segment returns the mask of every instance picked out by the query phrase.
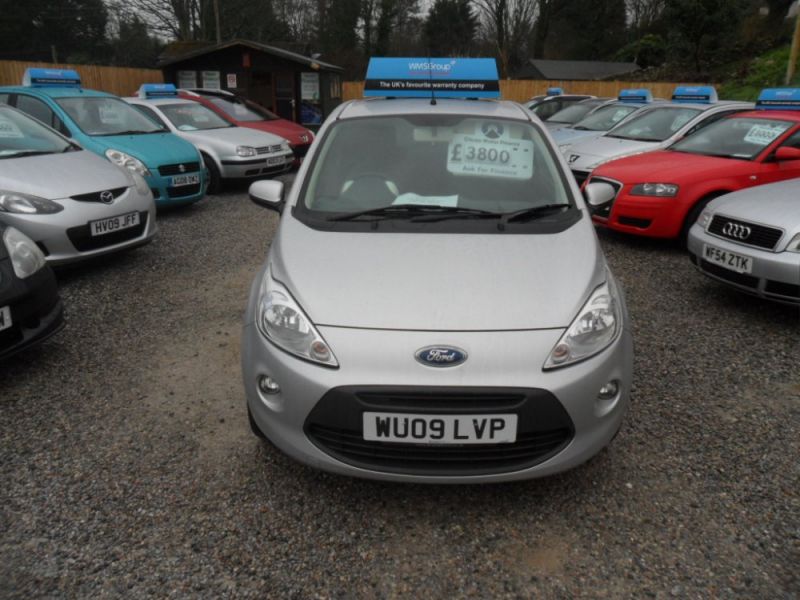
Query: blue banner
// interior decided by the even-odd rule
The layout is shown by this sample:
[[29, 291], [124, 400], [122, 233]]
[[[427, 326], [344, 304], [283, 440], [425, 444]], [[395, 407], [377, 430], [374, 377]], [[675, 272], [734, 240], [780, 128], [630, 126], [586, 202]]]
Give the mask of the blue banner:
[[672, 101], [678, 103], [692, 103], [709, 104], [718, 102], [718, 97], [716, 89], [711, 86], [678, 86], [674, 91], [672, 97]]
[[22, 85], [30, 87], [81, 87], [81, 78], [75, 70], [68, 69], [27, 68], [24, 73]]
[[170, 83], [158, 84], [152, 83], [154, 84], [144, 84], [140, 86], [138, 93], [140, 98], [176, 97], [178, 94], [176, 87]]
[[757, 100], [756, 107], [760, 109], [785, 110], [800, 110], [800, 88], [773, 88], [769, 89], [764, 89]]
[[398, 97], [439, 98], [500, 98], [498, 74], [495, 60], [490, 58], [434, 58], [373, 58], [369, 61], [363, 96]]

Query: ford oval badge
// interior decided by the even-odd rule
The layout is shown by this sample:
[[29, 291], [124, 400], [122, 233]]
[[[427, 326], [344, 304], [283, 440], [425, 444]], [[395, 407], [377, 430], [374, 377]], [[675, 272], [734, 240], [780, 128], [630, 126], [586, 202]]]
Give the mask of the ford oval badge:
[[447, 346], [430, 346], [419, 349], [414, 355], [417, 361], [426, 366], [437, 367], [451, 367], [459, 365], [466, 361], [467, 357], [467, 353], [463, 350], [455, 347]]

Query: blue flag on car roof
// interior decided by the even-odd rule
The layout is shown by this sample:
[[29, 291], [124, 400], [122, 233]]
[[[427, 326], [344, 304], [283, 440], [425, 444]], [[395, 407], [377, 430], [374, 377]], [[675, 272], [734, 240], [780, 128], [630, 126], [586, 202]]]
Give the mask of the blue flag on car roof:
[[22, 85], [28, 87], [75, 87], [79, 88], [81, 85], [81, 80], [79, 75], [75, 70], [67, 69], [27, 68], [24, 73], [23, 78]]
[[642, 103], [648, 103], [652, 102], [652, 95], [650, 90], [642, 88], [643, 89], [624, 89], [620, 91], [618, 98], [619, 102]]
[[498, 75], [495, 59], [489, 58], [387, 58], [379, 57], [370, 59], [364, 89], [364, 97], [443, 98], [500, 98]]
[[556, 96], [563, 95], [564, 93], [563, 89], [560, 87], [551, 87], [546, 90], [546, 95], [549, 96]]
[[160, 83], [162, 84], [153, 83], [151, 84], [145, 84], [141, 85], [138, 91], [139, 98], [149, 98], [174, 97], [178, 95], [176, 87], [170, 83]]
[[770, 88], [762, 90], [756, 103], [756, 108], [761, 109], [784, 110], [800, 110], [800, 88]]
[[676, 103], [690, 103], [709, 104], [718, 102], [718, 97], [716, 89], [712, 86], [678, 86], [674, 91], [672, 97], [672, 101]]

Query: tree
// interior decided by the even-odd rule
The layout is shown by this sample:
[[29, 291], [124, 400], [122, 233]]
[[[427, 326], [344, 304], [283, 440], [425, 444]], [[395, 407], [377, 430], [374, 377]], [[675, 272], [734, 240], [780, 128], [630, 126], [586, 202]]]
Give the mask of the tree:
[[549, 52], [554, 58], [585, 60], [601, 60], [611, 58], [625, 44], [627, 37], [625, 0], [559, 0], [552, 8], [553, 13], [550, 18], [548, 35], [559, 43]]
[[475, 0], [485, 31], [486, 38], [493, 43], [501, 69], [501, 76], [508, 76], [511, 71], [521, 65], [527, 53], [527, 43], [531, 34], [537, 9], [538, 0]]
[[151, 36], [147, 24], [135, 13], [116, 15], [116, 35], [112, 36], [108, 43], [110, 50], [110, 64], [129, 67], [152, 68], [154, 67], [163, 48], [163, 44], [157, 37]]
[[475, 46], [475, 39], [478, 27], [478, 18], [473, 12], [469, 0], [436, 0], [428, 15], [424, 25], [425, 43], [431, 56], [460, 56], [469, 55]]

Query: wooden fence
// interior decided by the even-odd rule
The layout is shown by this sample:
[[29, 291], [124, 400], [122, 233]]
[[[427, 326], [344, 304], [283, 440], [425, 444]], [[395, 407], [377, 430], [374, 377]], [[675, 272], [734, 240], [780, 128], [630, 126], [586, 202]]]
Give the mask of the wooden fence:
[[25, 68], [34, 67], [68, 69], [74, 69], [80, 74], [83, 87], [107, 92], [120, 96], [130, 96], [144, 83], [160, 83], [164, 81], [161, 70], [87, 65], [58, 64], [39, 62], [9, 61], [0, 61], [0, 85], [19, 85], [22, 81]]
[[[679, 85], [697, 85], [689, 83], [651, 82], [607, 81], [555, 81], [533, 80], [500, 80], [501, 95], [503, 99], [523, 102], [533, 96], [544, 94], [549, 87], [562, 87], [566, 93], [587, 94], [603, 97], [616, 97], [623, 88], [645, 88], [650, 89], [654, 97], [669, 99], [675, 87]], [[363, 91], [363, 82], [343, 82], [343, 100], [357, 99], [362, 97]]]

